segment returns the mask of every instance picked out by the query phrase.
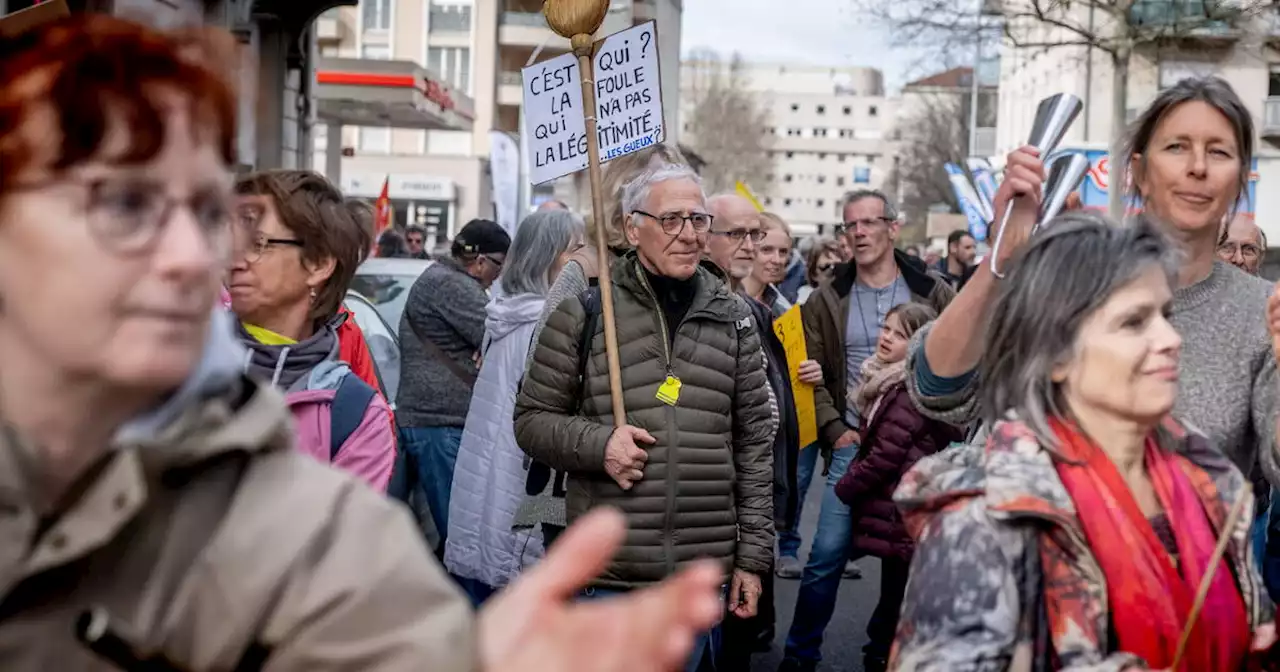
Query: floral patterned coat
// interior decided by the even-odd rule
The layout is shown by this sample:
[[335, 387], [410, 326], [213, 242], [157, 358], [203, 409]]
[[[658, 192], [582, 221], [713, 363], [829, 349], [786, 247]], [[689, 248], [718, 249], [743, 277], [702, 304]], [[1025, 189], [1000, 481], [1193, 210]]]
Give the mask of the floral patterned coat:
[[[1094, 672], [1146, 669], [1145, 663], [1133, 655], [1115, 652], [1105, 578], [1088, 545], [1073, 502], [1057, 474], [1050, 455], [1024, 423], [1012, 419], [994, 425], [985, 445], [961, 445], [924, 459], [905, 475], [895, 497], [917, 546], [889, 669], [929, 671], [1062, 670]], [[1231, 505], [1240, 497], [1253, 498], [1240, 471], [1202, 437], [1169, 418], [1157, 429], [1159, 445], [1185, 456], [1200, 469], [1190, 476], [1216, 532], [1224, 525]], [[1273, 607], [1262, 586], [1249, 543], [1250, 516], [1245, 515], [1232, 530], [1226, 556], [1244, 601], [1252, 631], [1272, 622]]]

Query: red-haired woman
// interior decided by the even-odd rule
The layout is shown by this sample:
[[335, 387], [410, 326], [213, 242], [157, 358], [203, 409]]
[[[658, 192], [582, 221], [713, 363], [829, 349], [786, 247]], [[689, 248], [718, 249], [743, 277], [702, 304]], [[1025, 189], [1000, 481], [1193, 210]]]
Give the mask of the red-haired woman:
[[604, 514], [564, 534], [560, 547], [477, 618], [431, 557], [407, 514], [365, 485], [292, 450], [291, 419], [280, 393], [241, 374], [244, 354], [226, 312], [215, 309], [220, 282], [233, 250], [230, 226], [237, 105], [225, 71], [236, 64], [231, 52], [201, 33], [173, 37], [111, 16], [87, 15], [58, 21], [0, 41], [0, 578], [0, 654], [5, 670], [314, 670], [661, 670], [678, 664], [719, 612], [717, 567], [701, 567], [653, 591], [611, 603], [569, 604], [567, 599], [605, 564], [624, 533], [619, 516]]

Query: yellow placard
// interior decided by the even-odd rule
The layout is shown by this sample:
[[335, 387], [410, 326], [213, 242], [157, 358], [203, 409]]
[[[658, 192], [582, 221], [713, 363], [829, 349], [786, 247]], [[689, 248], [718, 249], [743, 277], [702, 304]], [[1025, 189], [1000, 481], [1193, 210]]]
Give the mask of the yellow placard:
[[741, 181], [737, 181], [735, 184], [735, 192], [739, 195], [749, 200], [758, 212], [763, 212], [764, 208], [760, 202], [750, 190], [745, 183]]
[[799, 365], [808, 358], [800, 309], [800, 305], [794, 305], [774, 321], [773, 328], [786, 353], [787, 360], [799, 427], [800, 448], [806, 447], [817, 440], [816, 416], [813, 387], [799, 381]]

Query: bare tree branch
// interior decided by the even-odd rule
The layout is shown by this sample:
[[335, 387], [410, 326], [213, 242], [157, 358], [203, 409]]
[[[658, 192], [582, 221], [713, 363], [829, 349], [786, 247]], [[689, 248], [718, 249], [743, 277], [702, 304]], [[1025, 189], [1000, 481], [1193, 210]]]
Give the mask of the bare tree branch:
[[713, 53], [698, 54], [694, 71], [689, 76], [685, 94], [690, 95], [693, 103], [688, 119], [686, 142], [709, 163], [702, 171], [707, 193], [731, 191], [740, 179], [761, 196], [767, 195], [768, 185], [766, 178], [773, 168], [769, 150], [773, 136], [770, 111], [754, 92], [750, 91], [743, 70], [741, 59], [736, 53], [728, 64], [723, 63]]

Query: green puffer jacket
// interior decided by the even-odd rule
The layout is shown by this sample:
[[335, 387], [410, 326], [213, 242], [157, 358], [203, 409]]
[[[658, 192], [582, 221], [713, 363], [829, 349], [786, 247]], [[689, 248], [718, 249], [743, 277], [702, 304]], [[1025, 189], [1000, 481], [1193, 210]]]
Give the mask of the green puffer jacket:
[[[612, 268], [622, 385], [628, 421], [653, 435], [642, 479], [629, 491], [622, 490], [604, 470], [605, 447], [613, 427], [602, 320], [597, 320], [586, 371], [585, 400], [578, 415], [580, 336], [587, 316], [578, 297], [567, 298], [547, 321], [515, 407], [515, 433], [519, 446], [532, 457], [569, 474], [565, 500], [569, 523], [596, 505], [612, 505], [627, 515], [629, 526], [624, 545], [595, 586], [625, 590], [659, 582], [685, 563], [701, 558], [716, 559], [731, 567], [763, 575], [770, 570], [774, 546], [772, 444], [777, 421], [767, 381], [759, 336], [753, 327], [748, 306], [711, 271], [699, 267], [694, 299], [672, 342], [651, 287], [633, 251]], [[683, 383], [677, 403], [671, 407], [655, 397], [669, 370]]]

